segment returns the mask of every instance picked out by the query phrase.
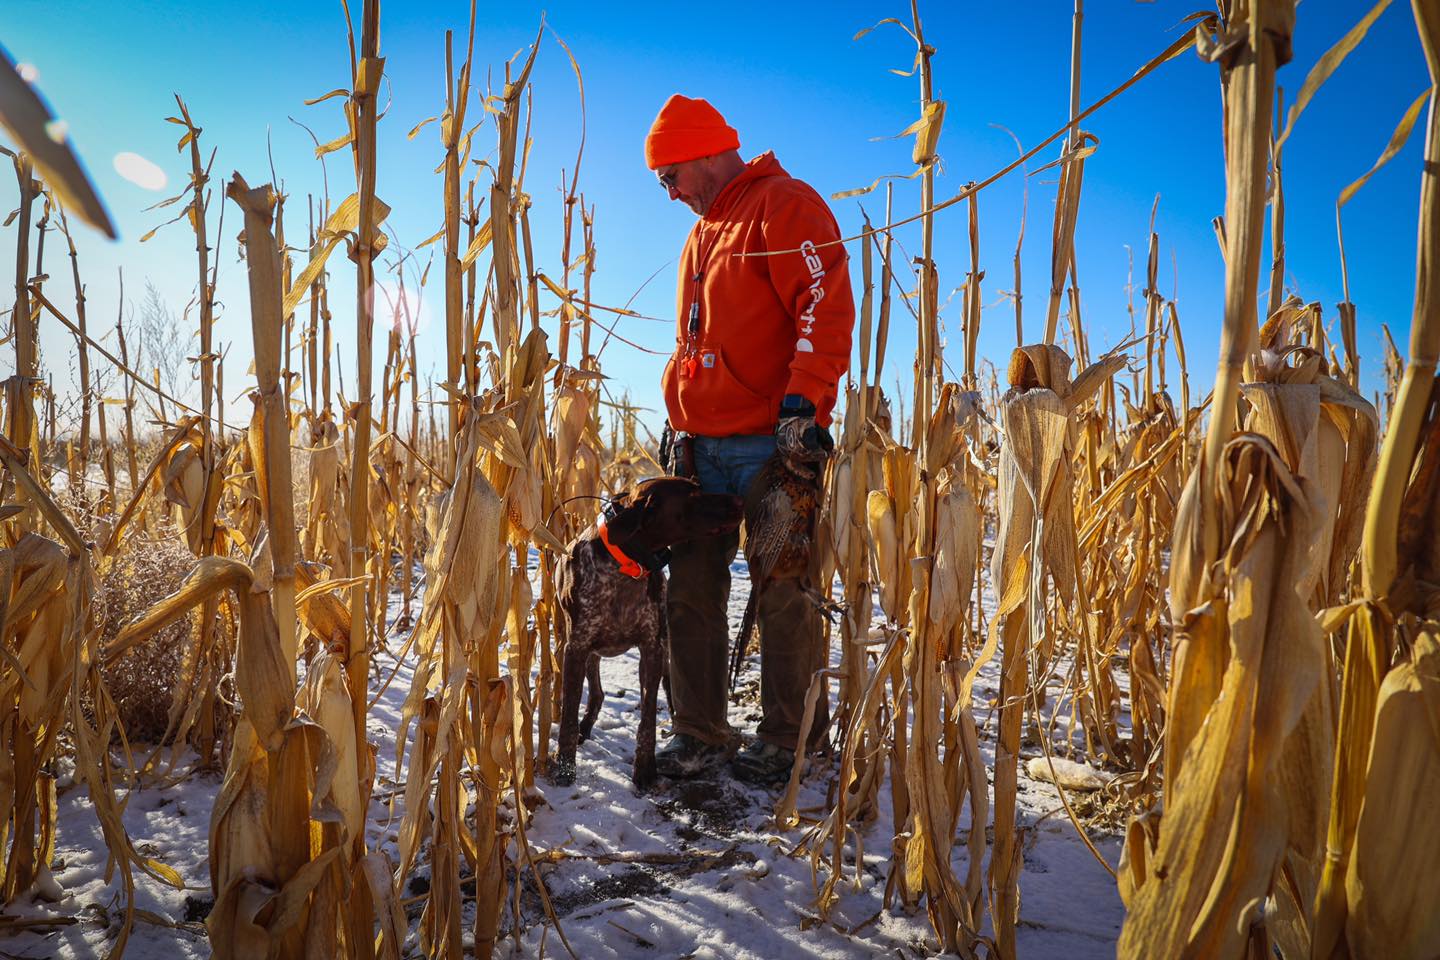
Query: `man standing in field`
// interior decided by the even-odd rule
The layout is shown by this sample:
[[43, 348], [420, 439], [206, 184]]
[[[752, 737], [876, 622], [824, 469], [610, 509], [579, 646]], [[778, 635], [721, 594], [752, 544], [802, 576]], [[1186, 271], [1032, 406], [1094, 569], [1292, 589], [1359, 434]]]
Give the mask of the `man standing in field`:
[[[855, 313], [844, 249], [835, 219], [816, 190], [788, 175], [770, 151], [746, 162], [740, 158], [738, 134], [707, 101], [676, 95], [663, 105], [645, 141], [646, 161], [672, 200], [681, 200], [700, 218], [687, 238], [679, 264], [677, 346], [662, 379], [668, 414], [672, 473], [695, 477], [705, 491], [745, 495], [765, 462], [777, 451], [794, 474], [818, 486], [830, 443], [827, 435], [839, 379], [848, 366]], [[658, 772], [671, 777], [694, 776], [728, 756], [737, 737], [727, 721], [729, 567], [739, 547], [738, 533], [674, 547], [669, 588], [670, 673], [674, 736], [657, 757]], [[762, 717], [755, 740], [731, 759], [735, 775], [754, 783], [774, 783], [788, 775], [794, 757], [806, 692], [814, 672], [826, 665], [821, 622], [814, 600], [814, 547], [808, 574], [769, 582], [759, 599]]]

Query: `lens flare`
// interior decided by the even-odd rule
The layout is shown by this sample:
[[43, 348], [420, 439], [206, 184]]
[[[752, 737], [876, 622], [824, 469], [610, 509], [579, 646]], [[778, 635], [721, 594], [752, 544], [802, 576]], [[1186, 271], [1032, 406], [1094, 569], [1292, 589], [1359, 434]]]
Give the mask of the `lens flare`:
[[377, 279], [372, 288], [374, 299], [374, 313], [377, 329], [387, 322], [403, 336], [417, 335], [429, 327], [432, 319], [428, 302], [412, 282], [408, 282], [402, 292], [398, 282], [391, 278]]
[[116, 155], [113, 162], [114, 168], [121, 177], [146, 190], [156, 191], [163, 190], [169, 180], [163, 169], [149, 160], [133, 152], [123, 152]]

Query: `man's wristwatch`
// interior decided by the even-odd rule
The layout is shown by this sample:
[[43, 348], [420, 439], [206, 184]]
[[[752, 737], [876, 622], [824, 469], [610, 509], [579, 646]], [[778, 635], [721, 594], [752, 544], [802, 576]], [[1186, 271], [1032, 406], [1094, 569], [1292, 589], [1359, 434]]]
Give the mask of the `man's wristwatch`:
[[782, 400], [779, 415], [781, 419], [793, 417], [809, 417], [813, 418], [816, 414], [816, 408], [807, 398], [799, 394], [786, 394]]

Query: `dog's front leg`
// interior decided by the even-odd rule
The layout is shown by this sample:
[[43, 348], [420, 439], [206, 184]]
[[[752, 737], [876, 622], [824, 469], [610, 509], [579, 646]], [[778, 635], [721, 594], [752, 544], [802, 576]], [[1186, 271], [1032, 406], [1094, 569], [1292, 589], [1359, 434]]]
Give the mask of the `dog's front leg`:
[[642, 644], [640, 657], [641, 716], [637, 733], [632, 781], [636, 787], [643, 790], [652, 785], [656, 778], [655, 748], [656, 744], [656, 722], [658, 691], [663, 670], [664, 650], [658, 643]]
[[587, 678], [588, 696], [585, 714], [579, 725], [579, 742], [583, 743], [588, 740], [603, 703], [604, 693], [602, 682], [599, 657], [591, 657], [587, 669]]
[[551, 780], [555, 785], [566, 786], [574, 783], [576, 775], [576, 754], [579, 737], [579, 709], [589, 653], [584, 644], [577, 643], [577, 638], [572, 635], [566, 645], [562, 670], [563, 678], [561, 717], [556, 755], [551, 768]]

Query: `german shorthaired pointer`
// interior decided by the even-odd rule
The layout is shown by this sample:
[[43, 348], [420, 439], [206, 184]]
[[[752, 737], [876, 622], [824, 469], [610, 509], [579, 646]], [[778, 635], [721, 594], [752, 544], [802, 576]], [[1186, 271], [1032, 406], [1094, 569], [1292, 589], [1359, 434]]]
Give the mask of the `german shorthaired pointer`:
[[[666, 579], [663, 571], [670, 545], [735, 531], [743, 517], [741, 497], [703, 493], [695, 481], [669, 476], [644, 482], [610, 504], [601, 520], [570, 544], [558, 567], [558, 596], [564, 624], [562, 706], [556, 755], [550, 769], [551, 781], [560, 786], [574, 783], [576, 746], [588, 737], [604, 700], [598, 658], [618, 655], [638, 646], [640, 650], [641, 713], [632, 777], [635, 786], [644, 789], [655, 781], [655, 732], [658, 690], [666, 669], [669, 645], [666, 615]], [[589, 693], [584, 719], [578, 719], [582, 685], [588, 677]]]

